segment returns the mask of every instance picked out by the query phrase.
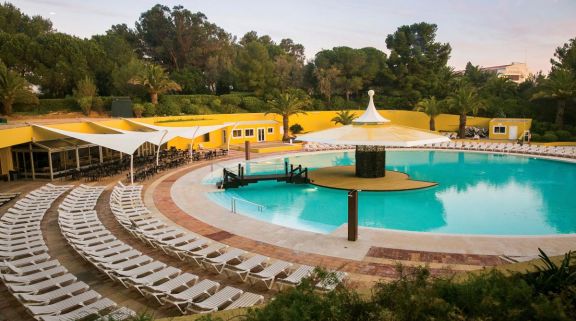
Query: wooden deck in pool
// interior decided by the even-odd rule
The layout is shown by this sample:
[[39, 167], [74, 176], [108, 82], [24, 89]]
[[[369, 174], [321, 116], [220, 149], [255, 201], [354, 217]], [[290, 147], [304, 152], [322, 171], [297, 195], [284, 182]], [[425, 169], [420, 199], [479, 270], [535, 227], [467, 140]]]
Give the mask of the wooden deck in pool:
[[434, 182], [419, 181], [410, 179], [409, 175], [401, 172], [391, 171], [386, 171], [385, 177], [379, 178], [361, 178], [355, 176], [355, 166], [334, 166], [310, 171], [308, 175], [312, 184], [324, 187], [339, 189], [351, 190], [355, 189], [365, 191], [400, 191], [420, 189], [434, 186], [438, 184]]

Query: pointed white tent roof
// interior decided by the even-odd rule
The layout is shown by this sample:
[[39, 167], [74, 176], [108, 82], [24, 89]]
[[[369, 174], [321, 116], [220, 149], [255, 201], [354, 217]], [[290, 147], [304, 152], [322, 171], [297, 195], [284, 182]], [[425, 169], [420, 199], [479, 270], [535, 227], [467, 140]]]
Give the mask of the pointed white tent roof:
[[349, 145], [385, 146], [404, 147], [410, 147], [428, 144], [446, 142], [450, 140], [446, 137], [438, 134], [434, 132], [410, 127], [392, 124], [389, 120], [379, 115], [374, 105], [373, 100], [374, 91], [369, 91], [370, 101], [364, 114], [356, 120], [350, 125], [329, 129], [303, 135], [297, 137], [298, 140], [321, 143]]
[[148, 141], [156, 143], [154, 144], [159, 144], [162, 138], [166, 133], [165, 131], [147, 132], [135, 132], [115, 134], [92, 134], [75, 132], [49, 127], [37, 125], [33, 125], [34, 127], [68, 137], [74, 138], [111, 149], [128, 154], [133, 154], [139, 146]]
[[367, 108], [365, 112], [359, 117], [352, 122], [355, 124], [380, 124], [389, 123], [390, 121], [379, 114], [375, 107], [373, 100], [374, 93], [373, 89], [368, 91], [369, 99], [369, 103]]

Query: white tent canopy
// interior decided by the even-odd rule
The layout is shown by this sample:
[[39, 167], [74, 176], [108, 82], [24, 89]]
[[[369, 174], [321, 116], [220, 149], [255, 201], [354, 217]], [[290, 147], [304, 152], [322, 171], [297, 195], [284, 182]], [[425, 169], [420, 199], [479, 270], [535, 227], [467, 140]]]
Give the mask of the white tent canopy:
[[131, 155], [145, 142], [154, 142], [155, 144], [159, 144], [163, 136], [167, 132], [134, 132], [115, 134], [97, 134], [81, 133], [75, 132], [37, 125], [33, 125], [34, 127], [65, 136], [74, 138], [111, 149], [120, 152]]
[[298, 136], [298, 140], [321, 143], [332, 144], [372, 146], [411, 147], [421, 145], [446, 142], [450, 139], [434, 132], [405, 126], [391, 124], [389, 120], [379, 115], [374, 105], [373, 100], [374, 91], [369, 91], [370, 100], [366, 112], [360, 117], [354, 121], [352, 125], [348, 125]]
[[192, 140], [196, 138], [211, 132], [228, 126], [227, 124], [213, 125], [202, 126], [180, 127], [176, 127], [158, 126], [139, 122], [127, 119], [125, 120], [134, 124], [158, 131], [166, 131], [166, 135], [162, 142], [163, 143], [169, 141], [174, 138], [179, 137]]

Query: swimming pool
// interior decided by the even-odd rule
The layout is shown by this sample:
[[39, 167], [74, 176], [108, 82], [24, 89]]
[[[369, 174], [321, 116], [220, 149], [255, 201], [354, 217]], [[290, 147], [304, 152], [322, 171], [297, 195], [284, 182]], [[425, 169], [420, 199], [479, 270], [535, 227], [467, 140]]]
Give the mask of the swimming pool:
[[[413, 179], [438, 182], [437, 186], [420, 190], [393, 192], [361, 192], [359, 198], [359, 226], [409, 231], [455, 234], [516, 235], [547, 235], [576, 233], [576, 198], [573, 193], [576, 182], [576, 164], [572, 163], [512, 155], [442, 151], [388, 151], [386, 169], [408, 173]], [[303, 230], [329, 234], [347, 221], [347, 202], [346, 191], [307, 185], [296, 185], [274, 182], [261, 182], [237, 189], [208, 193], [208, 198], [229, 210], [232, 198], [237, 198], [236, 206], [239, 213], [263, 221]], [[247, 173], [269, 172], [281, 169], [285, 161], [312, 169], [330, 166], [349, 165], [354, 164], [354, 152], [333, 152], [297, 155], [253, 163], [246, 166]], [[212, 184], [219, 171], [206, 177], [203, 183]], [[255, 204], [262, 205], [261, 210]]]

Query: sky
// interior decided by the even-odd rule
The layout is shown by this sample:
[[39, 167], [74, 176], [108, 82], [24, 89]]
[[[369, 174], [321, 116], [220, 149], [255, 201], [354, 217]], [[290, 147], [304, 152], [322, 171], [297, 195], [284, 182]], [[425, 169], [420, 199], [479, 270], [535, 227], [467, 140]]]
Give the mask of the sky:
[[263, 0], [187, 0], [173, 1], [125, 0], [11, 0], [13, 4], [29, 15], [40, 15], [51, 20], [56, 30], [84, 38], [103, 33], [113, 25], [123, 23], [133, 28], [141, 13], [160, 3], [170, 7], [181, 4], [190, 11], [204, 13], [209, 20], [239, 38], [247, 32], [254, 30], [260, 35], [268, 34], [277, 42], [284, 38], [290, 38], [304, 45], [307, 58], [311, 60], [318, 51], [339, 46], [348, 46], [353, 48], [374, 47], [388, 53], [385, 42], [386, 36], [395, 32], [399, 26], [422, 22], [435, 23], [438, 27], [436, 41], [451, 43], [452, 53], [448, 64], [458, 70], [462, 70], [468, 61], [475, 65], [492, 66], [524, 61], [532, 72], [548, 72], [555, 49], [576, 36], [576, 0], [405, 0], [401, 1], [381, 0], [289, 0], [285, 1]]

